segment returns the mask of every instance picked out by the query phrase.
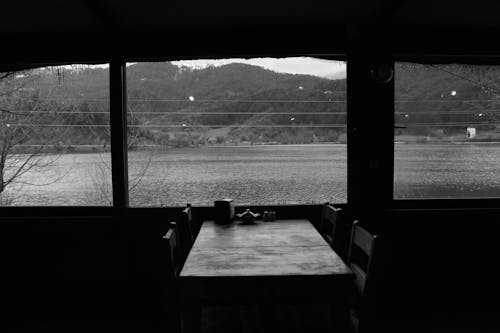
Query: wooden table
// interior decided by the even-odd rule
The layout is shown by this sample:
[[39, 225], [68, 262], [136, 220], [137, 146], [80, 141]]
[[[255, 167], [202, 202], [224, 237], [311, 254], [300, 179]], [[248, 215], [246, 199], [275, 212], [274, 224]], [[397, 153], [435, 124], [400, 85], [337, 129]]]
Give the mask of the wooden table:
[[205, 221], [189, 254], [179, 278], [185, 323], [193, 322], [195, 331], [198, 324], [199, 307], [204, 304], [225, 303], [294, 302], [292, 303], [312, 302], [332, 304], [340, 317], [345, 319], [347, 314], [347, 301], [352, 283], [353, 275], [348, 267], [324, 240], [309, 221], [304, 219], [271, 221], [267, 222], [258, 221], [254, 224], [245, 225], [238, 222], [228, 225], [218, 225], [210, 221]]

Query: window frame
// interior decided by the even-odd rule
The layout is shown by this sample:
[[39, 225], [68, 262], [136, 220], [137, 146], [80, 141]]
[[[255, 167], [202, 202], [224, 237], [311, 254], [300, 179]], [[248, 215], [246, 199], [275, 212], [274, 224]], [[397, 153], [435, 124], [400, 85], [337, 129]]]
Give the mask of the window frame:
[[[325, 60], [344, 61], [347, 69], [349, 65], [347, 54], [318, 54], [296, 53], [261, 53], [259, 54], [229, 54], [207, 55], [179, 57], [180, 56], [152, 57], [125, 57], [123, 61], [126, 69], [127, 63], [144, 62], [162, 62], [186, 60], [212, 59], [243, 58], [247, 59], [252, 58], [261, 58], [265, 57], [274, 58], [303, 57], [311, 57]], [[346, 128], [347, 138], [346, 159], [347, 169], [349, 169], [349, 119], [348, 92], [346, 98]], [[334, 203], [340, 207], [347, 207], [349, 203], [349, 183], [354, 183], [349, 181], [349, 171], [347, 170], [347, 175], [346, 182], [347, 192], [345, 201], [340, 203]], [[132, 209], [160, 209], [165, 207], [130, 207], [127, 197], [127, 208]], [[257, 205], [252, 203], [249, 205], [245, 205], [245, 207], [269, 207], [270, 210], [277, 205], [274, 204], [264, 205]], [[297, 206], [312, 206], [307, 203], [300, 204], [285, 204], [279, 206], [293, 208]], [[126, 140], [128, 134], [124, 132], [125, 139], [124, 150], [124, 154], [128, 155]], [[127, 83], [126, 79], [123, 85], [125, 100], [127, 92]], [[346, 76], [346, 88], [349, 82], [348, 75]], [[128, 166], [123, 170], [128, 173]], [[203, 208], [209, 208], [209, 206], [199, 206]], [[345, 70], [347, 74], [348, 69]], [[124, 181], [123, 178], [120, 183]], [[175, 207], [180, 208], [180, 206]]]
[[[468, 54], [443, 55], [427, 54], [396, 54], [390, 53], [376, 54], [367, 59], [365, 50], [356, 50], [340, 55], [311, 54], [299, 53], [295, 54], [289, 53], [284, 54], [260, 53], [251, 57], [267, 57], [310, 56], [324, 59], [345, 61], [347, 68], [347, 95], [346, 99], [347, 123], [347, 202], [341, 206], [348, 207], [352, 210], [373, 208], [382, 209], [472, 209], [495, 208], [500, 206], [500, 198], [485, 198], [471, 199], [467, 198], [439, 199], [394, 199], [394, 89], [390, 90], [391, 83], [384, 86], [378, 86], [383, 92], [370, 102], [370, 107], [387, 110], [382, 117], [374, 118], [372, 123], [364, 120], [367, 103], [364, 99], [367, 90], [377, 86], [369, 76], [371, 69], [381, 63], [393, 65], [397, 62], [412, 62], [426, 64], [437, 64], [456, 63], [472, 65], [500, 65], [500, 55]], [[128, 204], [128, 170], [126, 142], [126, 113], [127, 107], [126, 92], [126, 63], [141, 61], [169, 61], [205, 58], [218, 59], [233, 57], [249, 57], [241, 54], [218, 54], [220, 55], [186, 56], [131, 57], [121, 56], [96, 60], [82, 59], [55, 59], [51, 61], [23, 63], [0, 63], [1, 71], [80, 63], [85, 64], [97, 64], [108, 63], [110, 74], [110, 110], [113, 206], [109, 207], [79, 206], [26, 206], [0, 207], [0, 216], [17, 216], [21, 217], [34, 216], [111, 216], [124, 213], [129, 210], [140, 211], [145, 209], [149, 211], [164, 211], [180, 207], [138, 208], [130, 208]], [[384, 136], [376, 145], [370, 144], [372, 130], [370, 126], [377, 126]], [[377, 157], [374, 159], [366, 158], [362, 155]], [[366, 188], [373, 188], [366, 193]], [[288, 205], [294, 207], [298, 205]]]
[[[393, 172], [392, 185], [393, 193], [391, 203], [388, 208], [393, 209], [441, 210], [456, 209], [485, 209], [496, 208], [500, 206], [500, 197], [470, 198], [433, 198], [411, 199], [394, 199], [394, 187], [395, 181]], [[393, 58], [393, 66], [398, 62], [407, 62], [419, 64], [446, 64], [481, 65], [500, 66], [500, 55], [474, 54], [449, 54], [445, 55], [433, 54], [395, 54]], [[391, 149], [394, 154], [395, 148], [394, 135]], [[393, 101], [393, 119], [395, 114], [395, 98]], [[393, 157], [392, 164], [394, 170], [395, 159]]]
[[[205, 59], [276, 57], [292, 57], [296, 56], [313, 57], [328, 60], [334, 60], [347, 62], [347, 56], [334, 54], [276, 53], [259, 53], [258, 55], [238, 54], [191, 56], [182, 57], [178, 56], [132, 57], [119, 56], [97, 61], [80, 61], [76, 59], [72, 61], [60, 61], [37, 63], [4, 64], [0, 63], [0, 70], [18, 70], [48, 66], [52, 66], [76, 64], [100, 64], [105, 63], [109, 64], [109, 91], [111, 154], [112, 187], [113, 205], [109, 207], [93, 206], [12, 206], [0, 207], [0, 216], [7, 212], [9, 216], [14, 213], [24, 217], [23, 209], [28, 208], [43, 211], [59, 210], [63, 216], [73, 210], [80, 215], [83, 211], [87, 212], [95, 210], [100, 216], [104, 212], [109, 211], [109, 213], [131, 209], [150, 209], [155, 210], [159, 209], [180, 208], [171, 206], [167, 207], [130, 207], [129, 203], [128, 180], [127, 119], [127, 97], [126, 64], [132, 62], [152, 62]], [[348, 197], [345, 202], [338, 204], [345, 207], [348, 203]], [[302, 206], [301, 204], [290, 204], [285, 206]], [[346, 104], [347, 119], [349, 113]], [[347, 165], [349, 165], [349, 156], [347, 156]], [[347, 132], [350, 125], [346, 124]], [[347, 187], [349, 187], [349, 180], [347, 179]], [[303, 206], [311, 206], [308, 203]]]

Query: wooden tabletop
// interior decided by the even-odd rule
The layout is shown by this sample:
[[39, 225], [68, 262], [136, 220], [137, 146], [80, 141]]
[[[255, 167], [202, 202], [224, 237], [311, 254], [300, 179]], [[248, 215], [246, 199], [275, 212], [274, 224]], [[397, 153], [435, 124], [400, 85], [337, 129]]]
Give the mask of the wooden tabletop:
[[270, 222], [257, 221], [255, 224], [245, 225], [238, 222], [228, 225], [218, 225], [211, 221], [205, 221], [192, 248], [180, 275], [180, 278], [216, 277], [289, 276], [339, 276], [352, 274], [349, 268], [324, 240], [309, 221], [304, 219], [280, 220]]

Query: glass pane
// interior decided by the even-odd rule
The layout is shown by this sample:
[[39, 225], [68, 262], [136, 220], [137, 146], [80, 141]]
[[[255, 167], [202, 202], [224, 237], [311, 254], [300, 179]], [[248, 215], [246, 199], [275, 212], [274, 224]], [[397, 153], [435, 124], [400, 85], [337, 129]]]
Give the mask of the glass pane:
[[191, 204], [209, 206], [217, 199], [232, 198], [238, 204], [269, 204], [346, 202], [346, 71], [344, 62], [302, 57], [290, 58], [273, 58], [198, 60], [154, 63], [127, 64], [129, 177], [130, 201], [132, 206], [166, 206]]
[[500, 125], [500, 66], [478, 66], [457, 64], [441, 65], [425, 65], [410, 63], [397, 63], [395, 75], [395, 150], [394, 199], [455, 198], [500, 197]]
[[96, 205], [112, 205], [110, 164], [109, 109], [109, 73], [106, 65], [92, 66], [72, 65], [70, 66], [48, 67], [22, 71], [0, 73], [0, 204], [4, 206], [18, 205], [27, 206]]

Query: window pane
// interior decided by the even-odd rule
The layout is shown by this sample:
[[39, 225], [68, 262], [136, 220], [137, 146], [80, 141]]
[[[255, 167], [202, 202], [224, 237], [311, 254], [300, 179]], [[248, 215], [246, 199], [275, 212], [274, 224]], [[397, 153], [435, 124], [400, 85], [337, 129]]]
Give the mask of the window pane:
[[441, 65], [425, 65], [409, 63], [396, 63], [395, 84], [395, 145], [394, 196], [397, 199], [446, 198], [476, 198], [500, 196], [500, 169], [498, 161], [500, 161], [500, 66], [478, 66], [457, 64]]
[[95, 205], [108, 205], [112, 204], [109, 142], [109, 73], [106, 65], [94, 66], [72, 65], [70, 66], [48, 67], [22, 71], [0, 73], [0, 204], [4, 206], [16, 205], [27, 206]]
[[213, 205], [214, 199], [233, 198], [236, 204], [269, 204], [339, 202], [346, 202], [346, 75], [344, 62], [301, 57], [293, 58], [268, 58], [200, 60], [154, 63], [136, 63], [127, 65], [129, 174], [130, 201], [132, 206], [155, 206], [192, 204], [197, 205]]

